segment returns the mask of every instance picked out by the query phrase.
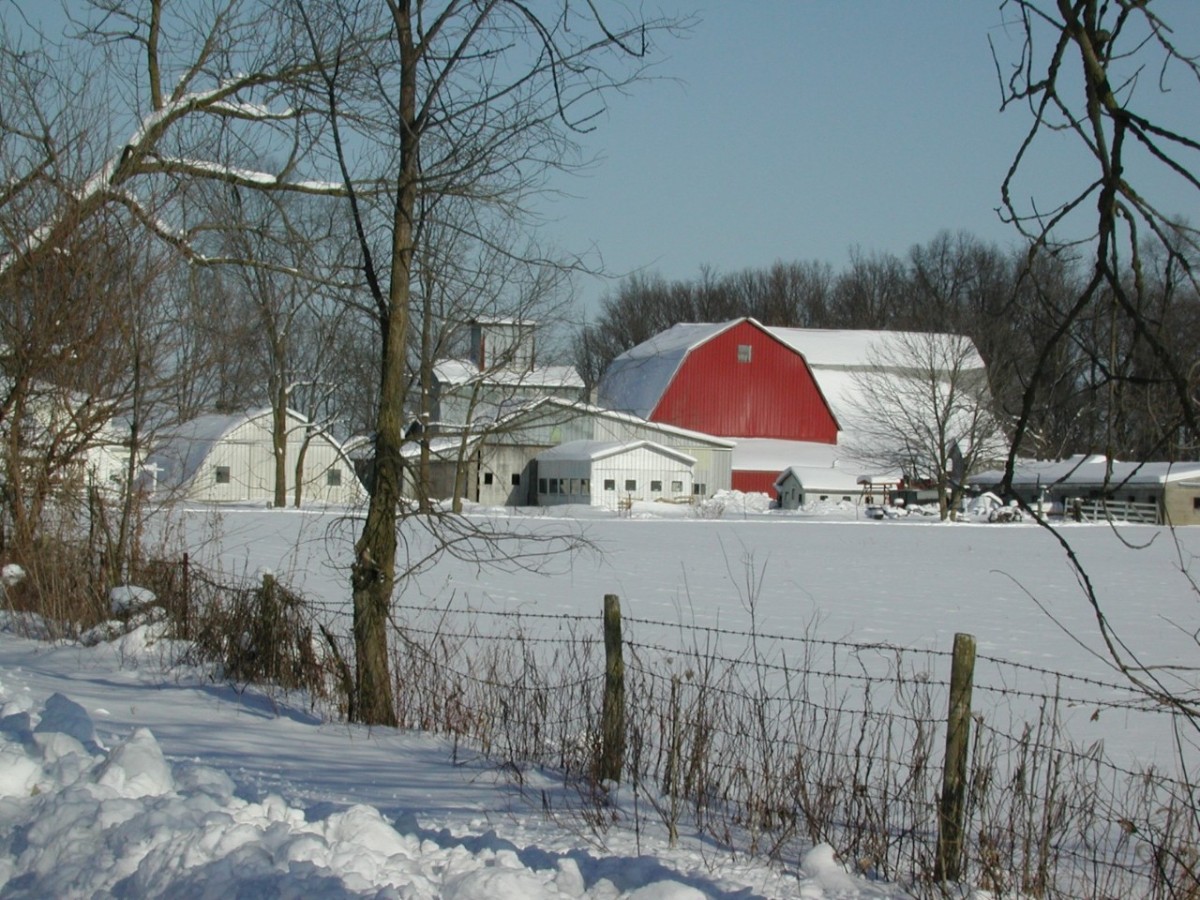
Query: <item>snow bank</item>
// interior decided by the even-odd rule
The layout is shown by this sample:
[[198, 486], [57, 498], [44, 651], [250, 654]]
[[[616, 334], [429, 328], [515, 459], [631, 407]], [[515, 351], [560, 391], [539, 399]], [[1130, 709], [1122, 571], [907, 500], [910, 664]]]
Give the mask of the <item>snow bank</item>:
[[[462, 900], [699, 900], [713, 895], [736, 896], [883, 897], [882, 887], [848, 875], [827, 850], [811, 855], [812, 875], [775, 873], [783, 889], [765, 893], [716, 874], [711, 849], [676, 872], [640, 844], [638, 854], [605, 858], [580, 849], [564, 852], [533, 844], [521, 847], [491, 830], [474, 837], [453, 838], [450, 830], [422, 828], [410, 812], [400, 815], [400, 829], [373, 805], [319, 799], [307, 813], [274, 790], [248, 800], [230, 774], [191, 755], [171, 761], [150, 727], [133, 727], [106, 749], [85, 706], [57, 691], [38, 701], [26, 656], [11, 653], [17, 638], [0, 632], [0, 895], [7, 897], [229, 897], [342, 898], [354, 896]], [[53, 677], [57, 666], [78, 667], [60, 676], [81, 688], [93, 679], [114, 708], [136, 701], [147, 718], [191, 723], [192, 734], [224, 725], [209, 699], [192, 710], [132, 680], [126, 696], [115, 649], [100, 647], [35, 651], [39, 678]], [[225, 738], [243, 746], [238, 772], [270, 770], [275, 753], [305, 754], [309, 742], [286, 739], [281, 718], [255, 716], [238, 719], [239, 733]], [[372, 776], [362, 741], [347, 740], [342, 758], [345, 770], [364, 782]], [[479, 784], [468, 829], [477, 826], [495, 787]], [[448, 757], [444, 768], [423, 787], [430, 794], [455, 782]], [[561, 838], [561, 828], [549, 821], [525, 835]], [[302, 792], [321, 798], [320, 784]], [[108, 718], [112, 713], [96, 705], [95, 714]], [[391, 760], [404, 770], [405, 758]]]

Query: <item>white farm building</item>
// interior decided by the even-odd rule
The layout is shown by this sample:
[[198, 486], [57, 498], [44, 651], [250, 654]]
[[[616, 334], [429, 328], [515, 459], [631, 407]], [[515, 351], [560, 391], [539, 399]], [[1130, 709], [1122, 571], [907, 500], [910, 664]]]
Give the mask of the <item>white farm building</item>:
[[[270, 503], [274, 500], [275, 478], [271, 409], [262, 409], [240, 414], [202, 416], [174, 428], [166, 434], [148, 460], [147, 469], [153, 473], [158, 491], [172, 492], [188, 499], [212, 502], [249, 502]], [[299, 414], [289, 409], [286, 450], [289, 502], [294, 502], [296, 463], [302, 458], [301, 503], [353, 504], [366, 499], [364, 490], [341, 446]]]
[[612, 441], [576, 440], [547, 450], [537, 456], [537, 505], [574, 503], [617, 509], [623, 502], [650, 501], [690, 502], [693, 490], [693, 470], [697, 459], [685, 453], [647, 440], [626, 442]]

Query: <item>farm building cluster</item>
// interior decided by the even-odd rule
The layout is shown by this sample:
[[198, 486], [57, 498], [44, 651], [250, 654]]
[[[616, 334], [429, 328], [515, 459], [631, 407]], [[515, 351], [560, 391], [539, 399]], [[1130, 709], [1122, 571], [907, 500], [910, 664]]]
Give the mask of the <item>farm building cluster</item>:
[[[640, 502], [694, 503], [725, 491], [766, 493], [784, 510], [825, 502], [872, 506], [931, 503], [1000, 489], [1005, 432], [991, 416], [984, 363], [969, 340], [958, 335], [767, 327], [749, 317], [724, 323], [677, 324], [613, 359], [591, 396], [573, 366], [538, 365], [535, 327], [529, 322], [493, 319], [472, 321], [469, 356], [437, 362], [429, 415], [411, 425], [403, 466], [405, 492], [499, 506], [583, 504], [616, 510]], [[288, 481], [289, 503], [361, 503], [372, 480], [370, 439], [342, 442], [290, 409], [282, 423], [266, 408], [232, 416], [206, 416], [161, 432], [138, 468], [143, 488], [196, 500], [218, 502], [279, 502], [279, 478]], [[1042, 512], [1084, 519], [1106, 516], [1178, 524], [1200, 523], [1200, 463], [1123, 463], [1082, 456], [1054, 462], [1016, 461], [1010, 494]], [[87, 461], [99, 480], [121, 481], [131, 466], [116, 436], [100, 439]], [[945, 471], [942, 483], [916, 473]]]

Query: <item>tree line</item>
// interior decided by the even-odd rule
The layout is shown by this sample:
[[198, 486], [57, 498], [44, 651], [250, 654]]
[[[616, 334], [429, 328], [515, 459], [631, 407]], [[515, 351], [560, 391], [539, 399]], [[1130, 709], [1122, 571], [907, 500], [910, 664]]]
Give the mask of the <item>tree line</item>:
[[629, 275], [602, 299], [592, 320], [579, 327], [572, 340], [573, 361], [589, 386], [597, 384], [612, 358], [679, 322], [721, 322], [748, 315], [768, 326], [826, 329], [857, 329], [960, 334], [971, 338], [985, 362], [997, 418], [1013, 424], [1031, 395], [1031, 411], [1018, 453], [1039, 458], [1061, 458], [1077, 453], [1104, 453], [1127, 460], [1196, 460], [1200, 445], [1192, 423], [1177, 421], [1176, 390], [1162, 354], [1188, 369], [1197, 360], [1196, 339], [1200, 332], [1200, 296], [1190, 274], [1197, 255], [1184, 249], [1170, 254], [1147, 242], [1137, 271], [1125, 271], [1124, 279], [1139, 282], [1137, 315], [1123, 314], [1112, 291], [1103, 292], [1080, 314], [1072, 310], [1090, 278], [1089, 259], [1081, 252], [1034, 253], [1028, 245], [1005, 249], [966, 233], [945, 231], [901, 256], [855, 250], [842, 270], [820, 261], [777, 262], [769, 267], [721, 274], [705, 267], [691, 280], [669, 280], [649, 272]]

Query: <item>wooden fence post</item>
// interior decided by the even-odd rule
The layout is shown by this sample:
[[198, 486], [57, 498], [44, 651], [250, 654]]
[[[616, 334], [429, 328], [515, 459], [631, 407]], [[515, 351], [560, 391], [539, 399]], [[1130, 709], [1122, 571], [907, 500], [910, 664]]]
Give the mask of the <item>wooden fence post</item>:
[[946, 746], [939, 814], [939, 832], [934, 876], [936, 881], [957, 881], [961, 878], [968, 754], [970, 738], [971, 702], [976, 645], [975, 638], [970, 634], [958, 633], [955, 637], [949, 695]]
[[625, 747], [625, 709], [624, 670], [619, 597], [613, 593], [604, 596], [604, 633], [606, 661], [605, 688], [602, 709], [600, 757], [597, 776], [602, 780], [620, 781]]
[[184, 640], [190, 640], [192, 636], [190, 584], [189, 575], [189, 554], [185, 552], [182, 559], [182, 585], [183, 607], [182, 613], [183, 635]]

